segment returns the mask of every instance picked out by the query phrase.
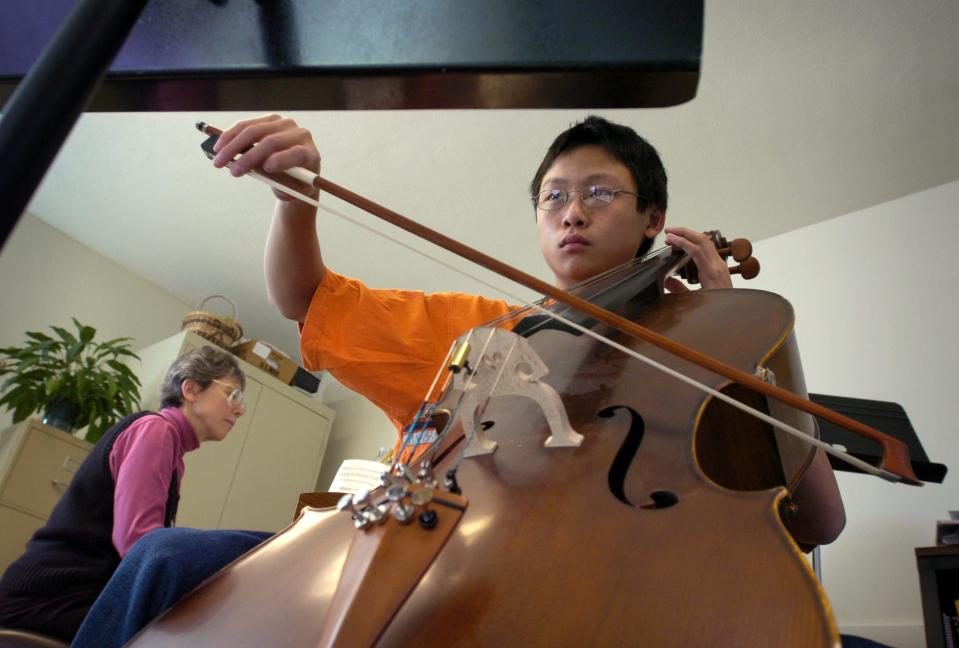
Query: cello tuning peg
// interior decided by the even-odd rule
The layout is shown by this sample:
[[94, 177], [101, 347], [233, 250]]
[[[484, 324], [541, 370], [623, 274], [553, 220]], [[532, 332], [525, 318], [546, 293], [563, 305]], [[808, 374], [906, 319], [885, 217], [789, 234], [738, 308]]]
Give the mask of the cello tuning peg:
[[405, 480], [406, 482], [411, 484], [416, 482], [416, 476], [405, 463], [400, 463], [395, 467], [399, 477]]
[[354, 511], [355, 509], [353, 505], [353, 498], [352, 494], [347, 493], [342, 496], [338, 501], [336, 507], [338, 511]]
[[364, 517], [369, 524], [380, 524], [384, 523], [390, 508], [389, 505], [384, 503], [370, 508], [363, 513]]
[[741, 238], [737, 238], [731, 242], [729, 248], [734, 260], [741, 263], [751, 257], [752, 253], [752, 246], [749, 240]]
[[401, 524], [406, 524], [412, 521], [416, 509], [411, 504], [401, 504], [396, 505], [393, 509], [393, 517]]
[[359, 529], [363, 529], [369, 526], [370, 522], [363, 513], [363, 512], [356, 508], [356, 502], [353, 495], [349, 494], [345, 494], [338, 502], [336, 508], [342, 512], [349, 512], [353, 521], [355, 528]]
[[760, 265], [757, 259], [750, 257], [741, 262], [740, 265], [730, 268], [730, 274], [740, 274], [743, 279], [749, 280], [757, 276], [760, 270]]
[[366, 507], [370, 502], [371, 494], [368, 489], [360, 489], [354, 494], [353, 498], [352, 503], [361, 507]]
[[752, 254], [752, 247], [749, 240], [740, 238], [734, 240], [726, 246], [722, 247], [717, 250], [721, 257], [726, 258], [731, 255], [735, 261], [742, 262], [749, 258]]
[[429, 488], [421, 488], [412, 492], [410, 497], [413, 504], [419, 506], [423, 506], [429, 503], [433, 497], [433, 491]]
[[402, 484], [397, 483], [388, 487], [386, 493], [387, 499], [392, 502], [401, 502], [408, 492], [407, 488]]

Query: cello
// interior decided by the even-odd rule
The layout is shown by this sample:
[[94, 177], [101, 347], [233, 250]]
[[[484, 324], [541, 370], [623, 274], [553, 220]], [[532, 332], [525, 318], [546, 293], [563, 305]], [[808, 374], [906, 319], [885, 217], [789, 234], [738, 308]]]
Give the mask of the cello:
[[[294, 525], [224, 570], [141, 633], [132, 645], [155, 645], [169, 640], [237, 645], [358, 645], [546, 643], [565, 645], [643, 643], [654, 645], [835, 645], [839, 639], [825, 597], [783, 524], [780, 509], [811, 455], [787, 471], [773, 461], [736, 485], [728, 482], [756, 457], [783, 450], [766, 430], [749, 429], [724, 402], [687, 385], [668, 384], [624, 349], [645, 356], [717, 391], [736, 389], [729, 380], [591, 316], [559, 326], [502, 322], [470, 332], [451, 353], [439, 399], [427, 405], [428, 420], [443, 432], [435, 446], [413, 466], [396, 465], [380, 490], [342, 502], [342, 512], [307, 510]], [[798, 393], [804, 391], [797, 365], [790, 306], [774, 294], [743, 290], [663, 295], [661, 281], [684, 261], [671, 253], [623, 270], [602, 279], [617, 289], [587, 285], [591, 299], [617, 297], [606, 305], [617, 315], [673, 341], [701, 349], [742, 373], [763, 367]], [[755, 440], [747, 460], [721, 473], [743, 453], [728, 448], [730, 435]], [[551, 421], [548, 404], [559, 397], [567, 423]], [[620, 347], [611, 347], [581, 333], [598, 330]], [[733, 345], [728, 331], [750, 331]], [[504, 386], [513, 376], [527, 392]], [[270, 609], [268, 625], [254, 612]]]

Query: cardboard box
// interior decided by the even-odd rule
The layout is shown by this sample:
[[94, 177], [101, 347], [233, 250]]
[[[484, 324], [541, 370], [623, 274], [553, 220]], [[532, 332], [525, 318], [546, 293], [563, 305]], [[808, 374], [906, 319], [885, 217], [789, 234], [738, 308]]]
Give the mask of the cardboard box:
[[249, 340], [232, 346], [230, 351], [243, 360], [271, 374], [285, 384], [290, 384], [298, 368], [295, 362], [267, 343], [256, 340]]

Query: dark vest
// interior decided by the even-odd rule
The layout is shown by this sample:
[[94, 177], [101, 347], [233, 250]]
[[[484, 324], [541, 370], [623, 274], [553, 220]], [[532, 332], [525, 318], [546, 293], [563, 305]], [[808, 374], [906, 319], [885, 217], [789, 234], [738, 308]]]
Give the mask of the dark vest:
[[[109, 466], [110, 453], [119, 434], [136, 420], [154, 412], [141, 412], [124, 418], [104, 434], [78, 469], [66, 491], [55, 507], [47, 523], [35, 533], [28, 543], [24, 554], [10, 565], [0, 581], [0, 589], [52, 595], [83, 591], [100, 592], [121, 560], [112, 542], [115, 485]], [[171, 526], [175, 517], [178, 500], [176, 470], [174, 464], [166, 510], [165, 526]]]

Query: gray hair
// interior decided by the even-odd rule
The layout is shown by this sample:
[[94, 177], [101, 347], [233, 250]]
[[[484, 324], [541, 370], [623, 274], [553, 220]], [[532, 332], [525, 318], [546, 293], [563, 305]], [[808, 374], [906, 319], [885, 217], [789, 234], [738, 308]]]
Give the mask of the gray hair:
[[231, 376], [239, 381], [241, 390], [245, 388], [245, 376], [231, 353], [209, 346], [201, 346], [182, 355], [173, 363], [167, 373], [160, 393], [161, 407], [178, 407], [183, 404], [182, 385], [186, 380], [191, 379], [205, 389], [215, 380]]

